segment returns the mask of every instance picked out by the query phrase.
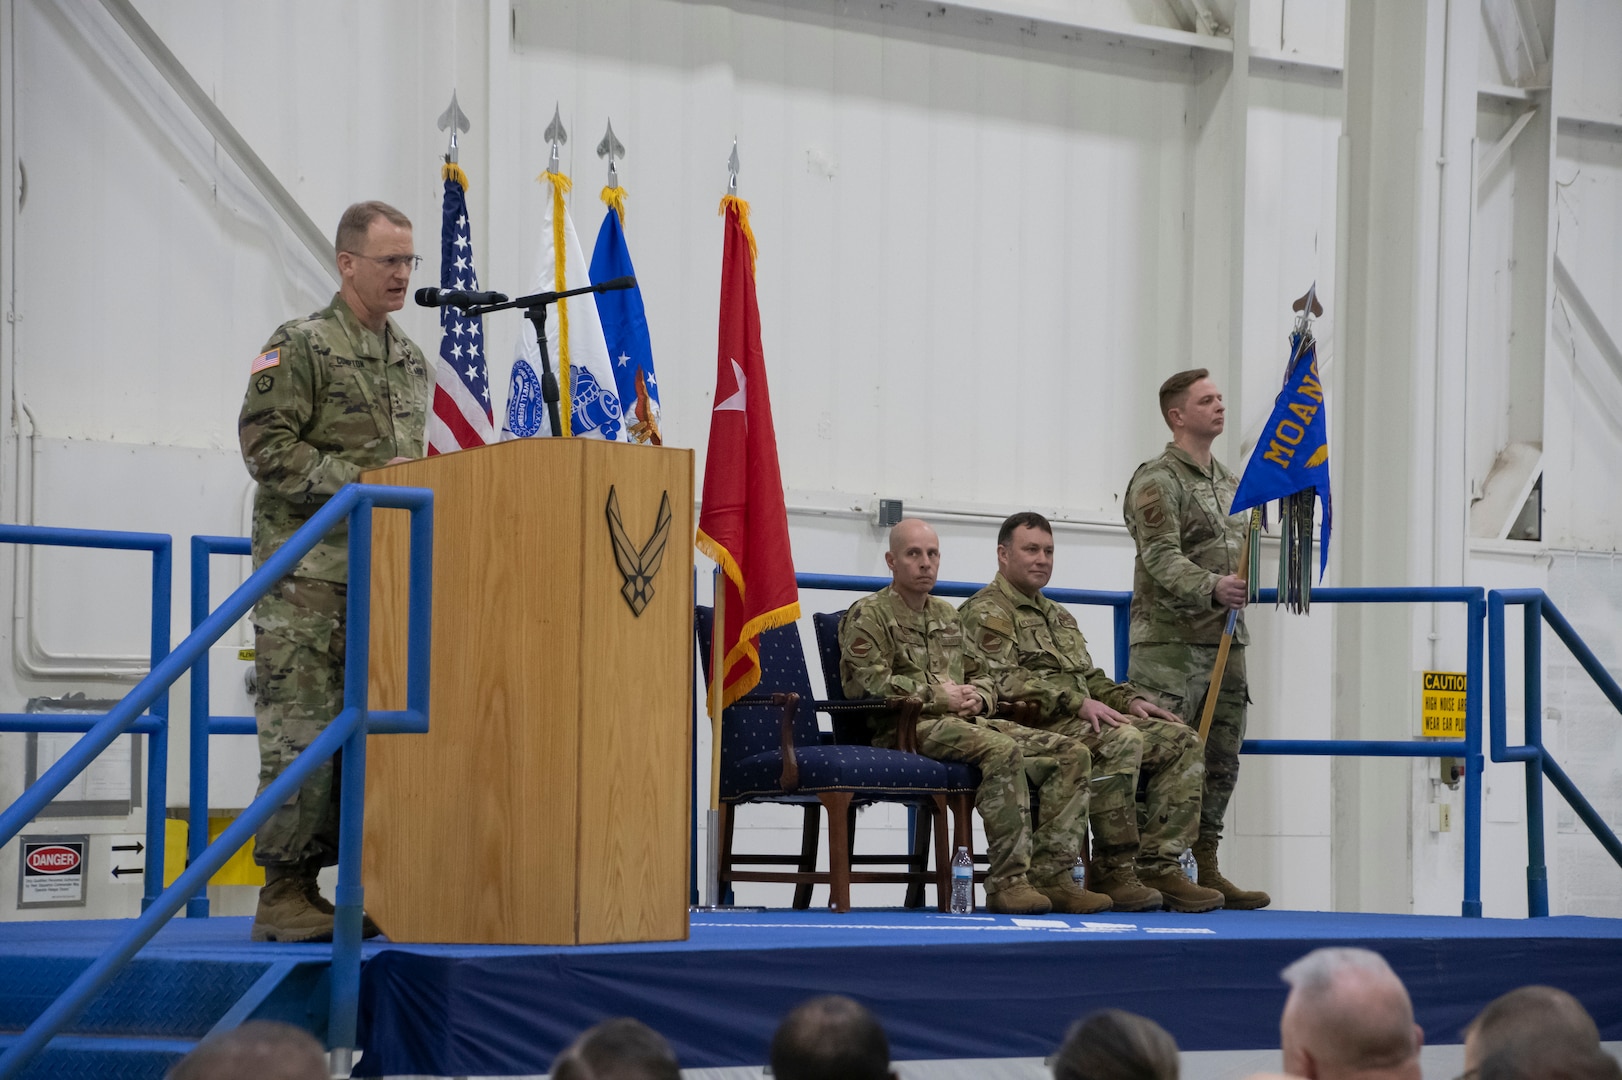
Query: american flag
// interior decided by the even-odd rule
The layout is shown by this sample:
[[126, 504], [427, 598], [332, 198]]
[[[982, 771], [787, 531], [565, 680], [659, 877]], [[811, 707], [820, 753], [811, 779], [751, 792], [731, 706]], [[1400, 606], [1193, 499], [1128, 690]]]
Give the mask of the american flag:
[[[458, 309], [449, 306], [439, 309], [442, 331], [432, 414], [428, 426], [428, 452], [430, 456], [494, 442], [494, 428], [481, 318], [468, 318]], [[464, 192], [466, 176], [457, 165], [446, 164], [444, 186], [440, 288], [467, 291], [478, 290]]]

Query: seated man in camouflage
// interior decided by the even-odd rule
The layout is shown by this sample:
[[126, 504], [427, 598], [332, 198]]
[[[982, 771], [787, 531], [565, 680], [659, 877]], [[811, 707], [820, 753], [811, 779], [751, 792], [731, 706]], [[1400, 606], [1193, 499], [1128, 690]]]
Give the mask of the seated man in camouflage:
[[[1038, 914], [1054, 910], [1077, 915], [1108, 909], [1109, 898], [1083, 890], [1072, 878], [1087, 814], [1090, 757], [1086, 747], [1068, 736], [990, 717], [994, 700], [989, 685], [965, 682], [957, 614], [948, 602], [931, 596], [939, 566], [939, 543], [935, 531], [924, 522], [910, 518], [892, 528], [886, 560], [893, 576], [892, 585], [853, 604], [840, 622], [841, 676], [844, 692], [851, 697], [917, 697], [924, 702], [916, 733], [920, 752], [932, 758], [972, 763], [982, 771], [975, 802], [985, 826], [989, 858], [986, 886], [988, 910], [1001, 913]], [[895, 746], [894, 716], [875, 719], [875, 744]], [[1039, 791], [1043, 821], [1032, 831], [1029, 790], [1034, 783]]]
[[[1175, 911], [1200, 912], [1224, 906], [1222, 893], [1190, 883], [1178, 863], [1197, 835], [1204, 767], [1198, 735], [1129, 684], [1117, 684], [1093, 664], [1073, 615], [1040, 593], [1051, 577], [1054, 545], [1051, 526], [1040, 514], [1025, 512], [1008, 517], [998, 533], [998, 576], [959, 608], [964, 638], [965, 672], [972, 681], [993, 686], [999, 702], [1027, 702], [1040, 710], [1029, 723], [1076, 738], [1089, 748], [1092, 760], [1093, 886], [1111, 897], [1116, 910], [1141, 911], [1168, 907]], [[1146, 818], [1140, 831], [1136, 799], [1140, 770], [1146, 781]]]

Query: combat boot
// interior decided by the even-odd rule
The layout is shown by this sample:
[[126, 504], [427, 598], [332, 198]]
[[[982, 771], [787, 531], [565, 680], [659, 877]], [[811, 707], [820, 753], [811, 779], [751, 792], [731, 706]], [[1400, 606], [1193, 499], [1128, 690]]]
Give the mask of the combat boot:
[[[329, 916], [335, 916], [335, 907], [320, 892], [318, 879], [319, 867], [300, 866], [300, 880], [303, 891], [310, 904], [323, 914]], [[381, 928], [363, 910], [362, 917], [362, 939], [371, 939], [381, 934]]]
[[1160, 892], [1143, 884], [1139, 879], [1133, 866], [1129, 865], [1110, 872], [1100, 874], [1093, 884], [1112, 901], [1114, 910], [1122, 912], [1144, 912], [1160, 910], [1164, 905], [1164, 898]]
[[326, 942], [333, 938], [334, 916], [311, 904], [298, 868], [287, 866], [266, 866], [266, 886], [261, 889], [257, 910], [250, 937], [254, 942]]
[[1021, 915], [1038, 915], [1048, 913], [1054, 908], [1049, 899], [1022, 877], [1015, 882], [987, 895], [987, 911], [994, 913]]
[[1167, 910], [1185, 913], [1197, 913], [1215, 910], [1224, 906], [1224, 895], [1217, 890], [1203, 887], [1189, 880], [1180, 867], [1174, 867], [1162, 875], [1144, 875], [1143, 884], [1159, 892]]
[[1082, 915], [1095, 914], [1110, 910], [1112, 906], [1111, 896], [1086, 890], [1068, 873], [1049, 882], [1035, 885], [1035, 890], [1050, 901], [1052, 911], [1056, 913]]
[[1268, 893], [1258, 890], [1244, 890], [1225, 878], [1218, 869], [1217, 844], [1198, 842], [1193, 849], [1198, 869], [1199, 885], [1221, 892], [1226, 908], [1233, 910], [1247, 910], [1263, 908], [1269, 905], [1271, 899]]

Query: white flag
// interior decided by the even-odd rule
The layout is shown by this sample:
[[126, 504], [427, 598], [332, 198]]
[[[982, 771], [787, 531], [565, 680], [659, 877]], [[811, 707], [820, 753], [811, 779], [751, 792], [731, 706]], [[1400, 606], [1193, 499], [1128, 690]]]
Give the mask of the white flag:
[[[548, 355], [561, 387], [566, 374], [568, 382], [561, 418], [570, 436], [629, 441], [594, 295], [586, 294], [553, 303], [546, 322]], [[591, 284], [587, 266], [573, 224], [561, 200], [568, 183], [550, 172], [542, 175], [551, 189], [544, 215], [533, 292], [562, 291]], [[553, 434], [541, 392], [541, 364], [532, 324], [524, 322], [515, 350], [506, 415], [501, 434], [502, 440]], [[554, 243], [554, 220], [559, 215], [563, 224], [563, 250], [561, 259]]]

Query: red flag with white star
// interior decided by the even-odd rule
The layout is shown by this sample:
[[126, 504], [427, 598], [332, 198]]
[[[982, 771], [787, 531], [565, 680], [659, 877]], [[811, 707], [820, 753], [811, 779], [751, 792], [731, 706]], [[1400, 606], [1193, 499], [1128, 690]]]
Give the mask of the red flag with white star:
[[797, 620], [800, 614], [762, 345], [754, 273], [755, 241], [748, 222], [748, 203], [729, 195], [721, 204], [725, 219], [719, 331], [718, 370], [697, 535], [697, 547], [721, 566], [725, 591], [719, 653], [723, 657], [722, 708], [754, 688], [760, 680], [758, 637], [761, 632]]

